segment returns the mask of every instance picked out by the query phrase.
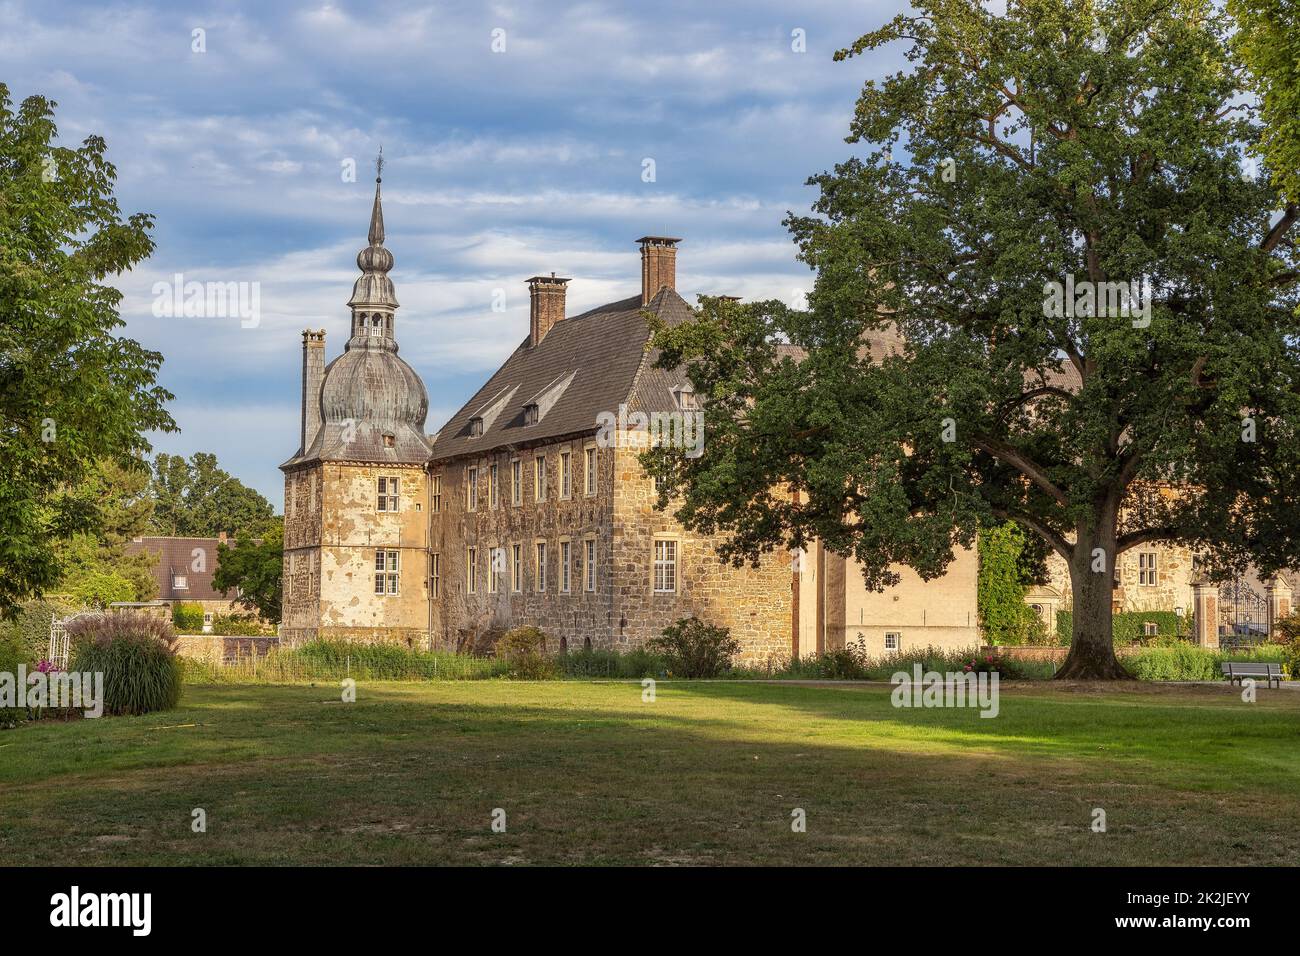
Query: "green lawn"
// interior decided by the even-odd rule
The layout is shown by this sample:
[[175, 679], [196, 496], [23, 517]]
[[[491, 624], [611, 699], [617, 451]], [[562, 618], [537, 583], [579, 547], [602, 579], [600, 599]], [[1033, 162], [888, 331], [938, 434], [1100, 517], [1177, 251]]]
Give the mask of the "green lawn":
[[[660, 683], [656, 703], [643, 703], [637, 683], [361, 683], [356, 704], [341, 704], [335, 687], [189, 686], [180, 710], [144, 717], [38, 723], [0, 734], [0, 864], [783, 864], [1296, 864], [1300, 853], [1300, 692], [1262, 690], [1253, 706], [1228, 687], [1131, 686], [1115, 689], [1004, 685], [999, 718], [982, 720], [974, 710], [898, 710], [890, 706], [888, 688], [741, 683]], [[790, 814], [798, 806], [807, 812], [807, 833], [791, 833]], [[497, 806], [507, 813], [507, 833], [492, 833], [489, 818]], [[191, 833], [191, 810], [206, 809], [208, 833]], [[1092, 808], [1106, 809], [1108, 833], [1091, 832]]]

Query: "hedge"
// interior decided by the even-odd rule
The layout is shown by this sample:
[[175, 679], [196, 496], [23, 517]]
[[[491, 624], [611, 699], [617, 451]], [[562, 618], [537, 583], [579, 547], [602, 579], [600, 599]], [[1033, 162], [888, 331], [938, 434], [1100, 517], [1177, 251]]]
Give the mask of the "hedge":
[[[1132, 611], [1113, 615], [1112, 636], [1115, 644], [1128, 644], [1142, 641], [1144, 637], [1144, 623], [1156, 623], [1161, 636], [1187, 636], [1191, 630], [1185, 618], [1172, 611]], [[1072, 626], [1072, 610], [1058, 610], [1056, 616], [1057, 635], [1060, 643], [1066, 645], [1071, 644]]]

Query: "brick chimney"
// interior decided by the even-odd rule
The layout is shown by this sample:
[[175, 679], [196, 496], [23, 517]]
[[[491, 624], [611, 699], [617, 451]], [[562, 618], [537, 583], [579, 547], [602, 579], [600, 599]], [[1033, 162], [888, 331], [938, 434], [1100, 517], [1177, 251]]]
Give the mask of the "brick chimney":
[[555, 272], [548, 276], [535, 276], [527, 280], [530, 292], [530, 346], [535, 347], [541, 342], [552, 327], [565, 316], [566, 300], [566, 287], [570, 279], [556, 277]]
[[302, 332], [303, 347], [301, 449], [303, 455], [309, 450], [319, 430], [321, 422], [320, 405], [320, 390], [324, 373], [325, 329], [314, 331], [309, 329]]
[[642, 273], [642, 306], [648, 305], [661, 288], [667, 287], [675, 290], [676, 264], [676, 244], [682, 240], [678, 238], [655, 236], [644, 236], [637, 240], [641, 247]]

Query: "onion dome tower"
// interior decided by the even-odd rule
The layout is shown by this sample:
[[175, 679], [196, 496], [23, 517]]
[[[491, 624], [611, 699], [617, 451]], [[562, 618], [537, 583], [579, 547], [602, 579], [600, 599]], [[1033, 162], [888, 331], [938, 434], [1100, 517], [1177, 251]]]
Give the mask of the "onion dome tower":
[[325, 369], [319, 392], [319, 426], [313, 438], [289, 464], [299, 464], [314, 460], [422, 464], [428, 460], [432, 448], [424, 430], [428, 407], [427, 391], [416, 372], [399, 356], [395, 333], [395, 312], [399, 305], [389, 273], [395, 263], [392, 253], [383, 246], [385, 237], [381, 195], [383, 158], [377, 164], [376, 188], [366, 246], [356, 256], [360, 273], [348, 303], [351, 313], [351, 332], [343, 353]]

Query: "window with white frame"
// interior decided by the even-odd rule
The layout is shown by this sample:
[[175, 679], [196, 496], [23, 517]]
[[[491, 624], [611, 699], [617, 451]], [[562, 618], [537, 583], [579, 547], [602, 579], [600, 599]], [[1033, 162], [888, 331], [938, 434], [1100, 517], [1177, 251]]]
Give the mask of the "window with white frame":
[[512, 504], [517, 506], [522, 504], [523, 497], [522, 478], [522, 462], [518, 459], [511, 460], [511, 484]]
[[534, 463], [535, 498], [538, 502], [544, 501], [546, 497], [546, 460], [544, 456], [537, 456]]
[[1154, 586], [1158, 584], [1157, 552], [1142, 552], [1138, 554], [1139, 564], [1139, 585], [1148, 586]]
[[466, 510], [473, 511], [477, 509], [478, 499], [478, 468], [472, 466], [467, 469], [466, 486]]
[[499, 488], [498, 465], [494, 463], [489, 466], [489, 506], [496, 509], [499, 499]]
[[560, 453], [560, 497], [564, 499], [570, 498], [571, 494], [571, 455], [568, 451]]
[[675, 396], [679, 409], [684, 410], [693, 410], [698, 407], [694, 390], [687, 386], [682, 386], [675, 390]]
[[658, 539], [654, 541], [653, 566], [653, 590], [657, 593], [675, 593], [677, 588], [678, 543], [675, 539]]
[[476, 580], [477, 548], [473, 547], [468, 547], [466, 553], [466, 594], [476, 594]]
[[547, 591], [547, 546], [545, 542], [537, 542], [535, 546], [535, 590], [540, 593]]
[[884, 646], [886, 651], [897, 651], [901, 649], [901, 633], [897, 632], [886, 632], [884, 636]]
[[178, 590], [188, 590], [188, 585], [187, 576], [183, 574], [172, 574], [172, 588]]
[[379, 595], [395, 595], [399, 593], [399, 550], [375, 550], [374, 592]]
[[438, 514], [441, 510], [442, 496], [441, 479], [441, 475], [435, 475], [430, 478], [431, 485], [430, 489], [431, 493], [431, 511]]
[[522, 546], [518, 544], [512, 545], [511, 564], [511, 592], [519, 592], [522, 590]]
[[586, 592], [594, 592], [596, 588], [596, 540], [587, 538], [584, 542], [585, 549], [584, 566], [584, 587]]
[[1159, 635], [1159, 626], [1157, 622], [1151, 622], [1143, 622], [1143, 633], [1145, 637], [1154, 637]]
[[395, 512], [399, 510], [399, 479], [395, 477], [378, 477], [377, 482], [377, 512]]
[[569, 594], [571, 586], [571, 542], [563, 539], [560, 543], [560, 592]]
[[585, 495], [594, 496], [597, 491], [597, 449], [594, 445], [584, 449], [584, 475]]
[[501, 576], [506, 572], [506, 553], [504, 548], [495, 547], [489, 549], [489, 563], [488, 592], [494, 594], [499, 592]]
[[430, 596], [434, 599], [438, 599], [440, 592], [440, 553], [432, 553], [430, 556]]

